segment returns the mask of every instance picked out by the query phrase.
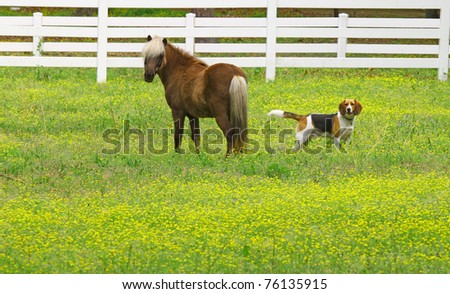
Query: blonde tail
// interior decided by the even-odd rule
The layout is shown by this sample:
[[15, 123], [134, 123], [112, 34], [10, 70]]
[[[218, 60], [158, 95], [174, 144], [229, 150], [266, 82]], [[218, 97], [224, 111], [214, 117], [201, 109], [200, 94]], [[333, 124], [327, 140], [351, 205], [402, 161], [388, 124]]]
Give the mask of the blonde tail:
[[241, 151], [244, 147], [244, 145], [247, 141], [247, 127], [248, 99], [248, 86], [246, 80], [243, 76], [234, 76], [231, 82], [229, 90], [230, 96], [230, 120], [231, 128], [236, 130], [239, 135], [233, 141], [233, 146], [236, 151]]

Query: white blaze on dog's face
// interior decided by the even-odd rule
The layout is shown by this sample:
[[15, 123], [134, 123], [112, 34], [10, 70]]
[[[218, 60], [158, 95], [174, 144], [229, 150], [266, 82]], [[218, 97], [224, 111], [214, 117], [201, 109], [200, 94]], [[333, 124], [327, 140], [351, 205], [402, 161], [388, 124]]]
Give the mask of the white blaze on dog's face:
[[353, 112], [353, 107], [350, 103], [350, 105], [347, 105], [346, 110], [347, 113], [352, 114]]

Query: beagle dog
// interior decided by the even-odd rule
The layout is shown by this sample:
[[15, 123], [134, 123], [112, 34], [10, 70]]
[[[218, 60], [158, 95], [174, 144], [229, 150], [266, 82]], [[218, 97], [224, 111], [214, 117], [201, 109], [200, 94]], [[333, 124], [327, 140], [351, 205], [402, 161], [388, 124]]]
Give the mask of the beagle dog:
[[359, 114], [362, 110], [362, 106], [361, 103], [354, 99], [346, 99], [339, 104], [339, 111], [334, 114], [318, 114], [300, 115], [280, 110], [272, 110], [267, 115], [280, 118], [289, 118], [297, 120], [298, 122], [296, 129], [296, 141], [292, 151], [296, 151], [308, 143], [312, 136], [326, 136], [334, 139], [334, 143], [337, 148], [341, 148], [341, 142], [346, 143], [349, 141], [354, 128], [355, 116]]

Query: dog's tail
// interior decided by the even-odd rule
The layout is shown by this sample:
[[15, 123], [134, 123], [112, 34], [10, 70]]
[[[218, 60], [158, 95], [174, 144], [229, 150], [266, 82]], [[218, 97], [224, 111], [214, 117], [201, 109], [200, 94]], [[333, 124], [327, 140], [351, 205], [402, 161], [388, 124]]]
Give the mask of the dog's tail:
[[301, 115], [300, 115], [289, 112], [287, 112], [280, 110], [272, 110], [266, 115], [281, 118], [287, 118], [294, 119], [298, 121], [305, 116]]

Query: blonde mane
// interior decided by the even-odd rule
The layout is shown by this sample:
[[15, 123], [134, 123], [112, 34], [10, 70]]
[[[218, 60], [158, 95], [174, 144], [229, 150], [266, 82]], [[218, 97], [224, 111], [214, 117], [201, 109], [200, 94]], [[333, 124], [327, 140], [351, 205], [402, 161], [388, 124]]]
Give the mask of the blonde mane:
[[165, 47], [163, 41], [164, 38], [162, 38], [158, 36], [154, 36], [150, 41], [145, 44], [142, 50], [142, 55], [144, 58], [151, 57], [156, 57], [162, 55], [164, 55], [165, 51]]

